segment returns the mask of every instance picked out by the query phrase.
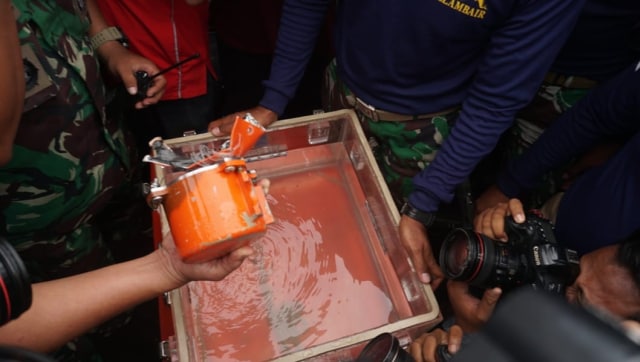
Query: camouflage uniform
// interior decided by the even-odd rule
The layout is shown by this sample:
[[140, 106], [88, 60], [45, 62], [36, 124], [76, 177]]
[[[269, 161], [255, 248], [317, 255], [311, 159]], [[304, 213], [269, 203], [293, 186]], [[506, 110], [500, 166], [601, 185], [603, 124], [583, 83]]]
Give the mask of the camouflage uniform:
[[[358, 117], [369, 140], [369, 143], [396, 204], [399, 208], [406, 201], [413, 188], [412, 178], [432, 162], [443, 142], [447, 137], [457, 117], [459, 111], [455, 110], [444, 114], [402, 122], [394, 121], [377, 120], [366, 114], [357, 111]], [[335, 58], [329, 65], [325, 73], [325, 80], [323, 96], [323, 107], [328, 111], [346, 108], [354, 108], [357, 99], [339, 78], [336, 72], [336, 63]]]
[[[582, 84], [577, 87], [571, 84], [573, 77], [562, 77], [561, 81], [548, 76], [544, 83], [542, 84], [532, 102], [519, 113], [514, 124], [505, 135], [504, 140], [506, 149], [504, 153], [502, 164], [520, 155], [533, 144], [549, 125], [554, 120], [580, 100], [597, 82], [579, 78]], [[560, 190], [562, 183], [562, 173], [567, 166], [551, 171], [544, 175], [539, 188], [530, 192], [529, 195], [520, 195], [524, 202], [528, 203], [528, 207], [539, 208], [550, 197]]]
[[[124, 224], [118, 225], [119, 218], [104, 215], [105, 210], [120, 211], [126, 219], [128, 211], [115, 205], [116, 196], [130, 194], [133, 171], [128, 137], [119, 123], [106, 114], [106, 93], [97, 58], [89, 43], [88, 35], [89, 18], [84, 0], [12, 0], [15, 9], [24, 65], [26, 86], [25, 106], [16, 138], [10, 163], [0, 168], [0, 198], [2, 217], [1, 231], [20, 253], [34, 282], [59, 278], [98, 268], [114, 262], [109, 247], [111, 237], [124, 229]], [[80, 340], [70, 348], [80, 350], [84, 342]], [[110, 225], [100, 225], [106, 221]]]

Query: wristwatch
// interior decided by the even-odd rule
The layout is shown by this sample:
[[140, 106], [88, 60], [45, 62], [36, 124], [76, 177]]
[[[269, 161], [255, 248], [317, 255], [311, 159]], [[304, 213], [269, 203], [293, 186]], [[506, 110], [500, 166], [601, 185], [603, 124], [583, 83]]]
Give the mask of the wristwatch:
[[414, 207], [407, 202], [401, 207], [400, 213], [420, 222], [426, 227], [430, 227], [434, 222], [436, 218], [436, 214], [432, 213], [424, 212]]
[[122, 44], [125, 48], [128, 47], [128, 40], [118, 27], [112, 26], [113, 27], [108, 27], [91, 37], [91, 45], [94, 50], [97, 50], [100, 46], [106, 42], [111, 41], [117, 41]]

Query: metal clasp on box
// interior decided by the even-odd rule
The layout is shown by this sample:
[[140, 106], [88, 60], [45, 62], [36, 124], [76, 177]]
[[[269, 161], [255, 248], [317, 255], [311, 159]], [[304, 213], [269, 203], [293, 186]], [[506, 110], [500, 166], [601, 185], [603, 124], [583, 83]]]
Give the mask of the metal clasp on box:
[[162, 340], [159, 344], [159, 355], [161, 360], [173, 362], [178, 361], [177, 348], [177, 344], [176, 340], [174, 336], [170, 336], [167, 340]]
[[326, 143], [329, 139], [330, 133], [330, 123], [327, 121], [320, 121], [309, 124], [307, 132], [308, 132], [308, 143], [311, 145]]

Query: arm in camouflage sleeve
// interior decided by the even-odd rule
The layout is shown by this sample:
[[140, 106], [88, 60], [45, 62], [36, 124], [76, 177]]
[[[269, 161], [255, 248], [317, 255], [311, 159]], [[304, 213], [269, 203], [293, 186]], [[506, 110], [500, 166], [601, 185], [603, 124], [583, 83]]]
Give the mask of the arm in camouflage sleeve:
[[25, 91], [24, 74], [22, 63], [21, 54], [13, 8], [10, 0], [0, 0], [0, 48], [3, 55], [0, 59], [0, 78], [1, 82], [0, 91], [0, 98], [2, 101], [2, 106], [0, 106], [0, 165], [6, 164], [10, 161], [12, 154], [13, 143], [17, 130], [22, 112]]

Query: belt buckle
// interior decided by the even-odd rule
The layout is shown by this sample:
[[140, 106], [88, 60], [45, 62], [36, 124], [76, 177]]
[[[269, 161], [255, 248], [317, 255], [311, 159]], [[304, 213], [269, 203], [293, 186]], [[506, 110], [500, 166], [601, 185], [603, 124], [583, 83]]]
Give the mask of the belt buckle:
[[360, 112], [367, 117], [376, 122], [379, 121], [379, 117], [375, 107], [366, 103], [360, 99], [361, 98], [356, 97], [356, 101], [360, 106], [361, 107], [357, 107]]

